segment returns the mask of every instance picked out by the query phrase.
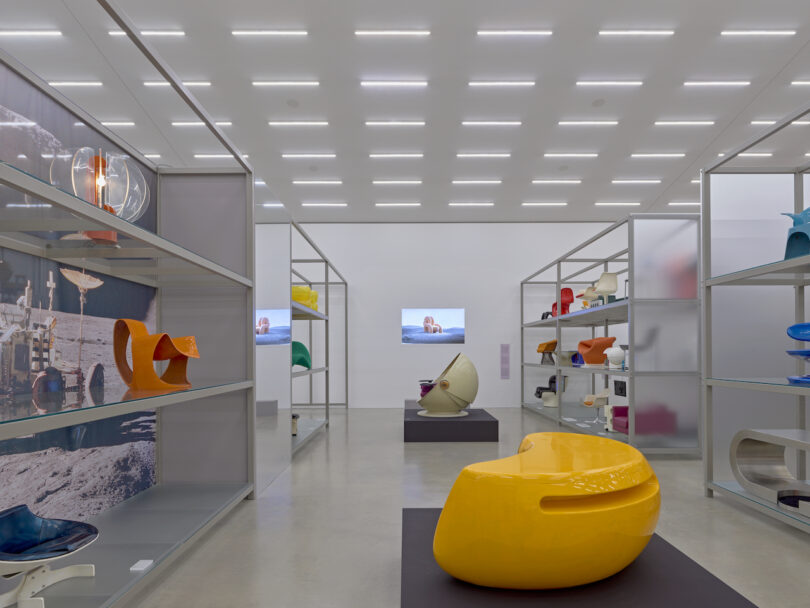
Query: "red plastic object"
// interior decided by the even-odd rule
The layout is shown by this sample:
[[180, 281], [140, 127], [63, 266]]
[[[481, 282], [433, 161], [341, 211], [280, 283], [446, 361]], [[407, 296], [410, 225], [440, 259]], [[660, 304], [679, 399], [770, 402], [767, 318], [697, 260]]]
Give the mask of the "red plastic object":
[[[657, 434], [662, 435], [674, 435], [677, 431], [677, 415], [663, 404], [658, 404], [639, 409], [636, 413], [636, 419], [635, 433], [641, 435]], [[612, 406], [613, 430], [627, 434], [629, 430], [629, 423], [628, 406]]]
[[[569, 313], [570, 304], [574, 302], [574, 296], [572, 288], [562, 288], [560, 294], [560, 298], [562, 306], [562, 314], [564, 315]], [[557, 317], [557, 304], [555, 301], [552, 306], [552, 317]]]

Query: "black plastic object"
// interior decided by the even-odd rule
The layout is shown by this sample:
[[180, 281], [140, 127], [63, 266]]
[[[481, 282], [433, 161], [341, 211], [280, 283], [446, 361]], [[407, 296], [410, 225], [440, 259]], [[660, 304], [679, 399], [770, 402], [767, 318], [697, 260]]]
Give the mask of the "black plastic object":
[[73, 552], [85, 546], [97, 538], [98, 529], [88, 523], [66, 520], [40, 518], [30, 511], [26, 505], [19, 505], [0, 512], [0, 561], [22, 562], [56, 558]]
[[627, 385], [626, 381], [622, 380], [614, 380], [614, 392], [617, 397], [627, 397]]
[[779, 503], [794, 509], [799, 509], [801, 502], [810, 502], [810, 495], [787, 495], [785, 496], [779, 497], [778, 501]]
[[557, 393], [557, 375], [553, 375], [549, 377], [549, 385], [546, 387], [538, 386], [535, 392], [535, 396], [538, 398], [542, 398], [542, 392], [548, 392]]

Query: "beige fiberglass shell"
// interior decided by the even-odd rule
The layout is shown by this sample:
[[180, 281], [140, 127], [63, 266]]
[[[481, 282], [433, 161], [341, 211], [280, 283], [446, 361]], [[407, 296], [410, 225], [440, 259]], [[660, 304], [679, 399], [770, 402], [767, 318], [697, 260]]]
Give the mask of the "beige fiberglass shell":
[[423, 416], [442, 417], [464, 416], [468, 413], [464, 411], [474, 400], [478, 391], [478, 376], [477, 371], [472, 361], [463, 354], [459, 353], [435, 381], [435, 385], [418, 403], [423, 409], [418, 413]]

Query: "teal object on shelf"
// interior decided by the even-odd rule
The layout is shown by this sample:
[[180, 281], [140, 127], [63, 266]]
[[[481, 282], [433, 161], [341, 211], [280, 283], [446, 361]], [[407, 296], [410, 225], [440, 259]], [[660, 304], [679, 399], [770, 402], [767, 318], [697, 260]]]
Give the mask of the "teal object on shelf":
[[810, 207], [798, 214], [788, 213], [781, 214], [790, 217], [793, 221], [793, 225], [788, 232], [785, 255], [785, 260], [810, 254]]
[[292, 366], [299, 365], [307, 369], [311, 369], [312, 365], [311, 356], [307, 348], [302, 342], [292, 341], [291, 354], [291, 362]]

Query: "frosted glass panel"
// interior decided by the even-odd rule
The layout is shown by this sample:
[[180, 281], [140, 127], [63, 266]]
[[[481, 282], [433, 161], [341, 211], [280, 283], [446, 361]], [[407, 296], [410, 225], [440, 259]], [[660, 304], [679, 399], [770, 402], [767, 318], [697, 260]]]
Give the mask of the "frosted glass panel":
[[698, 240], [699, 230], [697, 217], [683, 220], [663, 219], [646, 219], [634, 218], [634, 297], [639, 298], [672, 299], [693, 299], [697, 297], [698, 274]]
[[636, 432], [636, 442], [638, 446], [693, 448], [698, 448], [699, 377], [695, 375], [689, 376], [647, 376], [637, 377], [635, 382]]
[[634, 364], [636, 371], [699, 371], [698, 355], [699, 351], [699, 305], [696, 301], [674, 302], [641, 302], [636, 303], [633, 308], [635, 341]]

